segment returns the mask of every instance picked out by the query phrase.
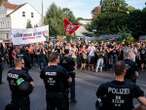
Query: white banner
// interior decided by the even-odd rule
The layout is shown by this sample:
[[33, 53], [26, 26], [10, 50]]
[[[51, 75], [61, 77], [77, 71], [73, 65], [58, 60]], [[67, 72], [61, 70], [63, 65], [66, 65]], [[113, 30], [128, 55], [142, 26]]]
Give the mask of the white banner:
[[47, 37], [49, 37], [49, 29], [48, 25], [44, 26], [35, 28], [25, 29], [12, 29], [11, 36], [11, 40], [12, 38], [13, 45], [22, 45], [27, 44], [38, 43], [43, 42], [47, 40]]

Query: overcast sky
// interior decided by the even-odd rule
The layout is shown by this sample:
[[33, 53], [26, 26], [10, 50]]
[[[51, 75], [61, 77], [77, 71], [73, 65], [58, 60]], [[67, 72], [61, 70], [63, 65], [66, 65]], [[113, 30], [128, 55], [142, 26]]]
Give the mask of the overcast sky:
[[[95, 6], [99, 5], [99, 1], [101, 0], [43, 0], [44, 2], [44, 13], [46, 13], [46, 11], [53, 2], [58, 6], [62, 7], [62, 8], [66, 7], [71, 9], [76, 17], [91, 18], [91, 11]], [[10, 2], [20, 4], [27, 2], [30, 4], [40, 12], [41, 12], [41, 4], [42, 0], [9, 0]], [[141, 9], [146, 6], [145, 5], [146, 0], [126, 0], [128, 4], [140, 9]]]

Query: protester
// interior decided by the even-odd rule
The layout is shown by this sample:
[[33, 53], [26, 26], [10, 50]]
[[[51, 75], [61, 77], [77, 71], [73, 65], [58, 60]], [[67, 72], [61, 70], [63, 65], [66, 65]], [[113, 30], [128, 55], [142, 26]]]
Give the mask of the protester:
[[104, 59], [104, 53], [101, 48], [100, 50], [98, 50], [97, 54], [96, 52], [98, 60], [97, 61], [96, 68], [96, 72], [99, 72], [99, 68], [101, 73], [103, 69]]
[[89, 52], [88, 57], [89, 69], [92, 71], [94, 71], [95, 57], [96, 48], [95, 47], [93, 43], [88, 47], [88, 54]]

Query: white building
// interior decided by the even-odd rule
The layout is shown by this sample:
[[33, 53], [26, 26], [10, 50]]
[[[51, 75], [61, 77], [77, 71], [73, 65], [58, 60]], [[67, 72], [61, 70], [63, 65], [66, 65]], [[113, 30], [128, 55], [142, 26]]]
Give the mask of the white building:
[[86, 26], [86, 25], [90, 24], [92, 20], [90, 19], [80, 19], [79, 21], [78, 19], [78, 23], [79, 23]]
[[80, 37], [84, 36], [83, 33], [88, 33], [88, 32], [84, 25], [80, 25], [79, 29], [75, 32], [76, 37], [77, 36], [81, 36]]
[[25, 29], [27, 25], [28, 21], [30, 21], [32, 26], [33, 27], [42, 25], [41, 24], [41, 19], [42, 17], [40, 13], [30, 5], [31, 4], [26, 3], [19, 5], [13, 4], [6, 1], [7, 2], [4, 2], [2, 6], [0, 8], [0, 40], [8, 40], [10, 35], [11, 29]]
[[80, 36], [80, 37], [84, 36], [83, 33], [88, 33], [87, 29], [86, 28], [87, 25], [91, 23], [91, 19], [81, 19], [79, 20], [78, 21], [78, 22], [80, 25], [79, 29], [77, 30], [75, 34], [77, 35], [75, 36]]

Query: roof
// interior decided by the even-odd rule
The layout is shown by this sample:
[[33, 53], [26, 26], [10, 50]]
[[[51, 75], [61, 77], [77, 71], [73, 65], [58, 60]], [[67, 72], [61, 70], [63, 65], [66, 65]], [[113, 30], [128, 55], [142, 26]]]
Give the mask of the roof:
[[[9, 3], [10, 2], [4, 2], [3, 5], [6, 9], [11, 9], [13, 11], [6, 15], [9, 16], [12, 14], [25, 5], [29, 3], [27, 3], [21, 4], [21, 5]], [[36, 11], [40, 14], [37, 10]], [[35, 9], [35, 8], [34, 7], [34, 9]]]
[[25, 3], [21, 5], [17, 5], [17, 6], [12, 12], [7, 15], [8, 17], [10, 15], [22, 7], [28, 3]]
[[97, 16], [101, 13], [101, 6], [98, 6], [96, 7], [91, 11], [93, 18]]
[[8, 2], [4, 2], [3, 5], [6, 9], [9, 9], [14, 10], [20, 6], [20, 5], [13, 4]]

